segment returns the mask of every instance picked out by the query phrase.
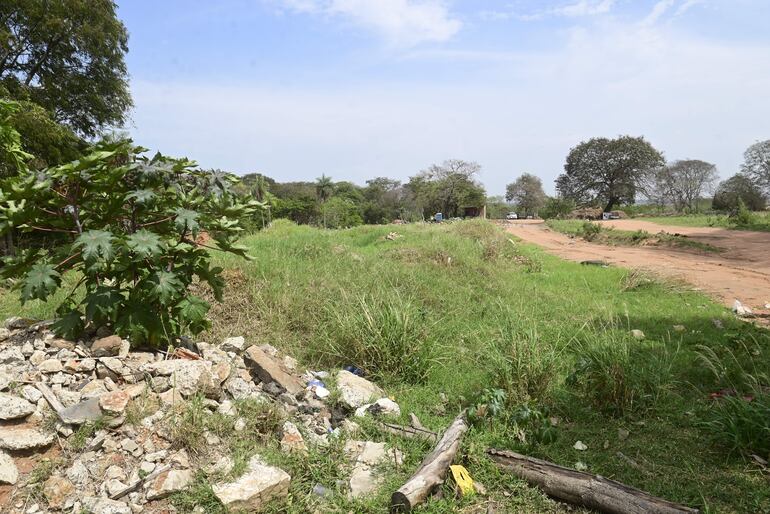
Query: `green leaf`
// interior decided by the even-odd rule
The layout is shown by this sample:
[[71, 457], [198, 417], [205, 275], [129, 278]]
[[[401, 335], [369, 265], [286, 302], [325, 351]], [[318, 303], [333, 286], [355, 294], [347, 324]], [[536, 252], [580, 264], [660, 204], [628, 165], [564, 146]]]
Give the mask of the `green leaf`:
[[151, 290], [153, 294], [157, 297], [162, 304], [167, 305], [184, 289], [184, 285], [174, 272], [161, 271], [154, 274], [150, 279], [152, 285]]
[[59, 317], [55, 320], [52, 326], [54, 333], [66, 339], [74, 340], [82, 334], [85, 328], [84, 323], [81, 317], [81, 313], [77, 310], [70, 310], [70, 311]]
[[156, 195], [153, 191], [145, 189], [133, 191], [125, 196], [125, 201], [134, 200], [138, 203], [146, 203], [150, 201], [156, 197]]
[[149, 258], [160, 254], [163, 250], [164, 245], [160, 237], [156, 234], [143, 229], [131, 235], [127, 239], [127, 245], [129, 249], [141, 258]]
[[195, 334], [199, 333], [207, 328], [209, 324], [206, 316], [210, 308], [210, 304], [201, 298], [190, 295], [177, 304], [182, 322], [188, 325], [190, 330]]
[[117, 310], [121, 307], [124, 300], [124, 295], [120, 294], [119, 289], [103, 285], [100, 285], [93, 291], [87, 294], [84, 299], [86, 319], [90, 321], [95, 321], [98, 323], [114, 320]]
[[220, 276], [223, 270], [221, 267], [209, 268], [206, 261], [204, 265], [196, 269], [196, 274], [203, 280], [207, 282], [212, 289], [214, 296], [217, 301], [221, 302], [225, 283], [224, 279]]
[[199, 214], [198, 212], [182, 208], [177, 208], [175, 211], [176, 218], [175, 219], [175, 226], [180, 233], [187, 231], [191, 232], [193, 235], [197, 235], [199, 228], [198, 218]]
[[114, 250], [112, 244], [113, 236], [110, 232], [101, 230], [90, 230], [83, 233], [78, 237], [73, 245], [73, 248], [82, 248], [83, 259], [88, 262], [94, 262], [100, 259], [107, 261], [111, 259], [114, 254]]
[[128, 302], [120, 311], [117, 316], [115, 324], [115, 330], [117, 334], [123, 337], [129, 338], [133, 344], [142, 344], [147, 342], [154, 343], [164, 339], [163, 327], [157, 312], [153, 308], [151, 304], [136, 301], [132, 302]]
[[61, 276], [52, 265], [39, 263], [33, 265], [23, 280], [21, 291], [21, 298], [22, 304], [32, 299], [39, 299], [45, 301], [49, 295], [56, 291], [61, 282]]

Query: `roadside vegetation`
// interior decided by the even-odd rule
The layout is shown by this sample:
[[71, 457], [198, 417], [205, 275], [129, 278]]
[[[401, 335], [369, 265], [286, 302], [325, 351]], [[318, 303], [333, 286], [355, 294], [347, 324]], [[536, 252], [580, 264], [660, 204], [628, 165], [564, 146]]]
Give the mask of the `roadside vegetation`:
[[556, 231], [575, 237], [579, 237], [587, 241], [608, 245], [621, 246], [662, 246], [694, 251], [714, 253], [722, 252], [720, 248], [679, 235], [667, 233], [663, 229], [659, 233], [653, 234], [644, 230], [630, 231], [617, 229], [613, 227], [605, 227], [601, 223], [581, 220], [547, 220], [546, 225]]
[[[385, 238], [394, 228], [369, 226], [340, 231], [325, 231], [280, 220], [266, 230], [242, 240], [254, 261], [219, 254], [214, 257], [229, 285], [220, 304], [212, 303], [212, 327], [198, 338], [214, 342], [236, 334], [276, 345], [311, 369], [330, 369], [351, 364], [361, 366], [399, 401], [404, 416], [413, 411], [428, 428], [441, 431], [462, 407], [468, 407], [473, 427], [463, 443], [459, 460], [507, 511], [554, 512], [567, 510], [518, 480], [497, 470], [483, 454], [488, 446], [511, 449], [610, 477], [674, 501], [704, 507], [707, 512], [760, 512], [770, 509], [768, 481], [750, 455], [767, 458], [768, 405], [767, 378], [762, 371], [770, 368], [769, 333], [740, 321], [722, 307], [685, 287], [617, 268], [595, 268], [562, 261], [514, 240], [489, 222], [473, 221], [439, 225], [413, 225], [396, 228], [401, 237]], [[388, 442], [405, 453], [404, 465], [391, 472], [379, 494], [355, 503], [338, 494], [325, 500], [310, 493], [315, 483], [334, 484], [343, 460], [336, 445], [298, 457], [282, 453], [275, 439], [258, 436], [279, 422], [274, 413], [246, 404], [238, 405], [256, 435], [250, 439], [225, 427], [192, 403], [180, 418], [179, 445], [201, 448], [194, 435], [204, 428], [215, 432], [240, 463], [256, 451], [294, 476], [289, 503], [275, 506], [275, 512], [382, 512], [390, 493], [407, 478], [430, 448], [427, 443], [402, 440], [379, 432], [375, 424], [363, 423], [364, 436]], [[213, 513], [220, 508], [210, 491], [216, 476], [199, 475], [193, 488], [172, 499], [182, 513], [204, 504]], [[0, 316], [25, 314], [40, 317], [52, 316], [55, 303], [32, 300], [22, 308], [8, 291], [0, 295]], [[482, 496], [456, 500], [449, 490], [443, 499], [433, 499], [420, 512], [471, 512], [488, 501]], [[641, 341], [631, 335], [632, 328], [645, 332]], [[583, 451], [572, 448], [579, 440], [589, 448]]]
[[761, 231], [770, 231], [770, 213], [766, 212], [752, 212], [749, 217], [743, 219], [743, 223], [726, 214], [703, 214], [645, 217], [641, 219], [663, 225], [691, 227], [713, 227], [742, 230]]

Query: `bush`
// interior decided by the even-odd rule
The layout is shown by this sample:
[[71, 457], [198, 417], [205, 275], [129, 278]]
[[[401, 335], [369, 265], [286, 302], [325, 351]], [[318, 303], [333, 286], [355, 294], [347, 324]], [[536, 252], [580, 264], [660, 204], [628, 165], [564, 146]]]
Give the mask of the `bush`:
[[583, 238], [587, 241], [591, 241], [595, 239], [601, 232], [602, 228], [599, 224], [590, 222], [591, 221], [585, 221], [582, 226], [582, 234]]
[[173, 159], [157, 154], [151, 158], [141, 155], [145, 150], [126, 141], [100, 144], [80, 160], [38, 172], [25, 171], [3, 184], [3, 197], [0, 206], [0, 233], [12, 230], [50, 234], [46, 247], [25, 249], [5, 262], [1, 276], [13, 280], [23, 303], [35, 299], [46, 300], [60, 288], [65, 274], [72, 273], [77, 282], [58, 309], [54, 328], [60, 335], [70, 338], [106, 325], [135, 344], [157, 344], [170, 341], [185, 330], [197, 333], [208, 327], [206, 315], [210, 305], [201, 298], [188, 294], [188, 289], [195, 279], [208, 283], [219, 301], [224, 285], [219, 267], [211, 267], [209, 249], [245, 256], [245, 249], [234, 244], [241, 229], [241, 220], [249, 216], [258, 203], [240, 201], [229, 188], [237, 179], [224, 173], [203, 171], [187, 159]]
[[389, 297], [364, 296], [358, 299], [353, 306], [341, 307], [338, 302], [329, 301], [318, 322], [323, 328], [321, 334], [324, 343], [318, 346], [323, 349], [322, 357], [330, 357], [334, 363], [342, 366], [353, 364], [362, 369], [376, 379], [389, 380], [394, 378], [407, 383], [421, 383], [426, 379], [430, 370], [437, 362], [440, 355], [439, 346], [430, 330], [431, 325], [425, 318], [425, 313], [411, 302], [395, 294]]
[[756, 223], [756, 217], [751, 210], [749, 210], [743, 200], [739, 197], [737, 205], [737, 209], [730, 217], [730, 222], [739, 227], [752, 225]]
[[568, 377], [567, 384], [597, 409], [615, 415], [623, 415], [651, 407], [672, 386], [672, 356], [662, 348], [654, 348], [648, 345], [640, 347], [640, 343], [623, 338], [603, 340], [598, 339], [590, 342], [579, 342], [575, 349], [577, 354], [576, 364], [572, 372]]

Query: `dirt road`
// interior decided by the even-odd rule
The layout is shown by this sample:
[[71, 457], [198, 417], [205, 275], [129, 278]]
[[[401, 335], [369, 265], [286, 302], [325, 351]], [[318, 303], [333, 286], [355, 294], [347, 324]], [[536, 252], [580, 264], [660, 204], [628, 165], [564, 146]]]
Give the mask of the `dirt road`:
[[702, 228], [666, 226], [638, 220], [619, 220], [600, 222], [604, 225], [624, 230], [645, 230], [651, 233], [663, 231], [673, 234], [681, 234], [725, 250], [717, 254], [707, 254], [667, 247], [616, 247], [594, 244], [553, 231], [541, 221], [523, 220], [506, 224], [507, 231], [526, 241], [539, 245], [550, 253], [573, 261], [600, 260], [623, 267], [645, 269], [665, 276], [681, 278], [731, 307], [736, 298], [759, 314], [770, 313], [764, 306], [770, 301], [770, 233], [728, 230], [719, 228]]

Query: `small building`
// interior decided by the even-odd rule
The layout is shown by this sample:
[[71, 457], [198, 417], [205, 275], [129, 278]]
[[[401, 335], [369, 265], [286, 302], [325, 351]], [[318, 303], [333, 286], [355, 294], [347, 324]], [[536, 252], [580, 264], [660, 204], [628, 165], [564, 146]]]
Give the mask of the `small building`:
[[463, 207], [463, 218], [471, 218], [478, 217], [486, 219], [487, 216], [486, 211], [486, 204], [479, 206], [469, 206]]

